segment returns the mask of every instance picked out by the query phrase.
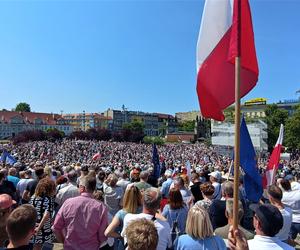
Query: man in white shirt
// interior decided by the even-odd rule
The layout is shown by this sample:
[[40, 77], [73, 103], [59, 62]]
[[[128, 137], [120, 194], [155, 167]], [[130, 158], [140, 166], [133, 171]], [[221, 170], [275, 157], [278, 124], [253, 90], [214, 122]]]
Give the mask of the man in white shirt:
[[164, 250], [172, 246], [171, 237], [171, 230], [170, 226], [167, 221], [165, 221], [157, 217], [156, 213], [159, 208], [161, 199], [161, 194], [157, 188], [152, 187], [145, 190], [144, 194], [143, 203], [143, 212], [139, 214], [127, 214], [124, 218], [124, 222], [122, 231], [121, 235], [125, 238], [124, 239], [125, 246], [127, 241], [125, 231], [128, 225], [131, 221], [143, 218], [153, 221], [157, 230], [159, 237], [157, 248], [157, 250]]
[[276, 185], [273, 185], [269, 186], [267, 191], [269, 200], [271, 204], [278, 208], [281, 213], [283, 217], [283, 226], [279, 232], [275, 235], [281, 240], [287, 242], [289, 235], [292, 223], [292, 210], [288, 207], [283, 204], [281, 200], [282, 200], [282, 193], [281, 189], [277, 186]]
[[291, 185], [289, 181], [284, 179], [285, 180], [281, 180], [280, 185], [281, 188], [283, 192], [282, 203], [287, 206], [291, 208], [293, 213], [292, 217], [292, 221], [291, 234], [292, 239], [295, 239], [300, 231], [300, 191], [298, 190], [293, 190], [291, 189]]
[[[27, 185], [29, 185], [27, 184], [34, 181], [34, 179], [32, 177], [32, 172], [30, 170], [26, 170], [25, 173], [25, 178], [21, 178], [21, 179], [18, 183], [16, 188], [18, 193], [19, 197], [23, 197], [23, 194], [26, 189]], [[26, 204], [28, 202], [24, 200], [21, 201], [22, 204]]]
[[253, 224], [256, 234], [254, 239], [248, 241], [249, 250], [290, 250], [294, 249], [294, 248], [285, 243], [280, 240], [275, 235], [279, 232], [283, 225], [283, 218], [278, 208], [270, 204], [266, 204], [262, 205], [252, 204], [249, 208], [254, 211]]
[[79, 190], [77, 187], [77, 182], [76, 184], [77, 179], [77, 175], [75, 171], [73, 170], [67, 174], [68, 179], [68, 183], [67, 186], [66, 186], [59, 190], [59, 191], [56, 196], [55, 201], [58, 205], [58, 207], [61, 207], [66, 200], [70, 198], [76, 197], [80, 195]]

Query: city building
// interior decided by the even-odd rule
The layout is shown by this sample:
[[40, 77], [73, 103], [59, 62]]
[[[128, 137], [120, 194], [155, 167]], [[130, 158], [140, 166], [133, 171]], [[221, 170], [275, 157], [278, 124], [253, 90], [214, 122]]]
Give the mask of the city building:
[[154, 113], [158, 118], [158, 126], [159, 134], [160, 136], [164, 136], [170, 133], [173, 133], [177, 131], [177, 122], [175, 117], [171, 115], [168, 114]]
[[111, 127], [113, 131], [118, 131], [122, 130], [124, 124], [129, 123], [135, 120], [143, 122], [144, 127], [144, 133], [148, 136], [163, 136], [168, 133], [176, 131], [176, 121], [174, 116], [167, 114], [153, 113], [149, 113], [137, 111], [129, 111], [123, 107], [123, 111], [119, 110], [109, 109], [103, 112], [104, 116], [112, 118], [112, 125]]
[[30, 112], [24, 112], [4, 111], [0, 111], [0, 139], [4, 139], [13, 137], [19, 133], [23, 131], [30, 130], [39, 130], [46, 131], [49, 129], [57, 129], [65, 133], [65, 135], [69, 135], [73, 131], [73, 127], [67, 123], [65, 119], [61, 115], [55, 114], [44, 113]]
[[[211, 127], [212, 145], [217, 146], [223, 150], [227, 149], [231, 150], [234, 145], [235, 127], [236, 126], [232, 123], [221, 122], [215, 121], [211, 121]], [[261, 120], [259, 120], [256, 122], [247, 124], [248, 130], [254, 147], [257, 152], [263, 152], [267, 151], [268, 147], [266, 142], [268, 137], [267, 132], [267, 124]]]
[[80, 130], [85, 131], [91, 128], [102, 128], [111, 129], [112, 123], [112, 118], [109, 116], [105, 116], [101, 114], [97, 113], [88, 113], [82, 112], [84, 113], [64, 114], [62, 116], [66, 121], [68, 123], [73, 126], [75, 132]]
[[197, 117], [200, 117], [201, 115], [200, 111], [189, 111], [187, 112], [179, 112], [175, 113], [175, 116], [178, 122], [191, 121], [196, 121]]
[[[263, 98], [255, 98], [244, 102], [244, 103], [241, 107], [241, 112], [247, 117], [260, 119], [266, 117], [265, 110], [266, 109], [268, 105], [267, 103], [267, 99]], [[298, 99], [293, 99], [280, 101], [275, 104], [281, 109], [287, 110], [290, 117], [295, 111], [295, 109], [294, 109], [296, 105], [300, 105], [300, 98]], [[234, 106], [232, 106], [229, 108], [233, 113], [234, 111]]]
[[288, 111], [289, 115], [289, 116], [293, 115], [293, 114], [295, 111], [295, 109], [294, 109], [296, 105], [300, 105], [300, 98], [296, 99], [293, 99], [281, 101], [279, 101], [276, 105], [280, 108]]
[[255, 98], [244, 102], [243, 106], [242, 104], [241, 107], [241, 111], [245, 116], [246, 117], [255, 118], [259, 118], [257, 119], [263, 118], [267, 115], [265, 115], [265, 110], [267, 106], [267, 99], [265, 98]]

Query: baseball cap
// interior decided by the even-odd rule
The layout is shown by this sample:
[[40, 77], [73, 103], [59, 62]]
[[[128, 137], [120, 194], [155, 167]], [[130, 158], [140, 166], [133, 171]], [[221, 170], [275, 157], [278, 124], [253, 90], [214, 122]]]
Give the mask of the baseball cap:
[[0, 208], [2, 209], [6, 209], [10, 207], [15, 204], [16, 204], [16, 201], [13, 200], [10, 195], [6, 194], [1, 194], [0, 197]]
[[172, 175], [172, 171], [170, 170], [166, 170], [165, 173], [166, 176], [171, 176]]
[[274, 237], [280, 230], [283, 226], [283, 218], [281, 213], [278, 208], [270, 204], [265, 204], [261, 205], [257, 204], [252, 204], [249, 206], [252, 211], [254, 211], [256, 216], [261, 223], [262, 228], [264, 233], [268, 236]]
[[217, 179], [220, 180], [222, 178], [222, 174], [218, 171], [215, 171], [208, 174], [208, 175], [212, 176]]

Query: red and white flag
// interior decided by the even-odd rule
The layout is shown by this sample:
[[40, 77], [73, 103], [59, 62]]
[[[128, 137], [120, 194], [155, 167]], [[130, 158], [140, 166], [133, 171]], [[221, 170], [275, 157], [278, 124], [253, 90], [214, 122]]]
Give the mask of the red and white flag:
[[279, 136], [275, 146], [270, 157], [266, 170], [265, 175], [263, 179], [263, 184], [264, 188], [265, 188], [273, 184], [274, 184], [275, 180], [276, 172], [277, 172], [280, 159], [281, 152], [283, 139], [284, 128], [282, 124], [281, 123], [280, 129]]
[[101, 156], [99, 152], [95, 154], [92, 158], [94, 160], [100, 159]]
[[[250, 8], [248, 0], [207, 0], [205, 2], [197, 46], [197, 92], [202, 116], [220, 121], [224, 120], [223, 110], [225, 109], [235, 101], [235, 57], [240, 56], [241, 60], [241, 75], [240, 93], [241, 97], [247, 94], [256, 84], [259, 72], [254, 41], [254, 36]], [[240, 19], [238, 13], [238, 1], [240, 5]]]

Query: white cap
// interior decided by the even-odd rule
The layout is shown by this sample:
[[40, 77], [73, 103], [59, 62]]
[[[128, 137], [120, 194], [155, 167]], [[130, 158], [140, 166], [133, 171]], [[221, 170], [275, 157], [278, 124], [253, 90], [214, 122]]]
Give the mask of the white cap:
[[217, 179], [220, 180], [222, 178], [222, 174], [218, 171], [214, 171], [214, 172], [207, 174], [211, 176], [212, 176]]

